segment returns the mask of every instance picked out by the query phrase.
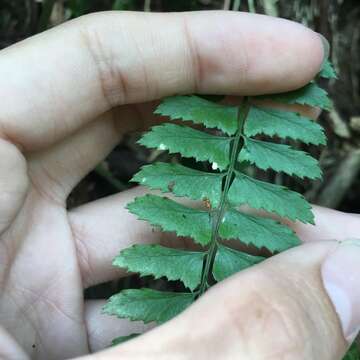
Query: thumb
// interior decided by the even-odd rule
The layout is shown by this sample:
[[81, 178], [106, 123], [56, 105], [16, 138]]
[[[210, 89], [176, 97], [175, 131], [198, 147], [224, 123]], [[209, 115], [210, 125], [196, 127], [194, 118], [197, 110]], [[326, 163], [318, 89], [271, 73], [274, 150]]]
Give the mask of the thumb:
[[303, 245], [276, 256], [215, 286], [180, 316], [136, 339], [102, 353], [97, 359], [114, 359], [121, 355], [123, 359], [225, 359], [310, 360], [341, 360], [349, 345], [356, 336], [360, 323], [360, 241], [353, 240], [341, 243], [332, 241]]

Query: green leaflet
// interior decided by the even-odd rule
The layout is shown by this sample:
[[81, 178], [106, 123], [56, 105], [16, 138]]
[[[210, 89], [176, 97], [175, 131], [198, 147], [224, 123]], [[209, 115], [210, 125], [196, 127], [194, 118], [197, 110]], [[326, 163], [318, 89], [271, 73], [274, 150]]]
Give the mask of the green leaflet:
[[168, 280], [181, 280], [190, 290], [194, 290], [200, 283], [204, 257], [205, 253], [199, 252], [180, 250], [165, 247], [158, 245], [135, 245], [130, 248], [121, 251], [119, 256], [114, 259], [113, 265], [127, 269], [131, 272], [137, 272], [142, 276], [153, 275], [156, 279], [165, 276]]
[[312, 106], [321, 108], [326, 110], [330, 110], [332, 108], [332, 104], [328, 96], [326, 91], [314, 83], [310, 83], [299, 89], [289, 92], [277, 94], [267, 95], [255, 97], [258, 99], [264, 99], [271, 100], [275, 102], [291, 104], [296, 104]]
[[186, 196], [194, 200], [201, 200], [208, 199], [214, 208], [217, 206], [220, 198], [222, 180], [224, 175], [217, 173], [209, 173], [191, 169], [181, 165], [157, 162], [159, 163], [151, 165], [143, 166], [141, 170], [133, 177], [132, 181], [135, 181], [152, 189], [158, 189], [164, 192], [171, 192], [178, 196]]
[[253, 256], [230, 248], [223, 245], [219, 245], [215, 258], [213, 268], [213, 276], [216, 281], [221, 281], [230, 276], [236, 273], [260, 262], [264, 260], [265, 258], [258, 256]]
[[300, 241], [294, 232], [290, 228], [271, 219], [255, 216], [243, 214], [236, 210], [230, 209], [225, 214], [219, 229], [220, 236], [225, 239], [237, 239], [246, 244], [252, 244], [259, 248], [266, 248], [273, 252], [278, 251], [282, 251], [300, 244]]
[[150, 148], [157, 148], [161, 150], [167, 150], [171, 153], [175, 153], [179, 152], [183, 157], [193, 157], [198, 161], [209, 161], [213, 164], [213, 168], [223, 170], [229, 165], [229, 155], [231, 138], [211, 135], [204, 132], [187, 127], [173, 124], [163, 124], [165, 125], [154, 126], [151, 131], [145, 134], [139, 141], [139, 143]]
[[291, 147], [287, 145], [268, 142], [245, 138], [244, 141], [244, 146], [239, 155], [238, 159], [240, 162], [244, 161], [248, 161], [261, 169], [266, 170], [270, 168], [278, 172], [282, 171], [290, 175], [295, 175], [301, 178], [306, 177], [313, 179], [321, 178], [322, 173], [318, 165], [318, 161], [306, 153], [302, 151], [292, 149]]
[[250, 137], [259, 134], [263, 134], [271, 136], [276, 136], [284, 138], [288, 137], [295, 140], [299, 140], [305, 143], [318, 145], [326, 143], [326, 138], [322, 127], [315, 122], [294, 112], [262, 107], [252, 106], [249, 112], [244, 131], [245, 135]]
[[132, 213], [136, 215], [142, 220], [147, 220], [151, 225], [160, 226], [165, 231], [175, 231], [180, 236], [188, 236], [193, 238], [198, 244], [205, 245], [209, 243], [211, 239], [211, 223], [210, 214], [205, 211], [198, 210], [181, 205], [174, 201], [169, 199], [154, 195], [146, 195], [141, 197], [136, 198], [134, 202], [130, 203], [127, 207]]
[[325, 61], [321, 70], [319, 74], [320, 77], [330, 79], [336, 79], [338, 78], [333, 66], [329, 60]]
[[134, 333], [126, 336], [121, 336], [114, 339], [112, 341], [111, 345], [114, 346], [121, 344], [134, 338], [140, 335], [142, 335], [138, 333]]
[[163, 292], [145, 288], [143, 289], [138, 289], [122, 290], [119, 294], [113, 295], [103, 309], [104, 313], [111, 315], [115, 315], [120, 318], [127, 318], [133, 321], [142, 320], [145, 324], [154, 321], [159, 324], [169, 320], [183, 311], [194, 301], [194, 296], [190, 293]]
[[168, 116], [172, 119], [179, 119], [191, 121], [198, 124], [200, 123], [209, 128], [217, 128], [230, 135], [233, 135], [237, 129], [237, 107], [223, 105], [206, 100], [196, 96], [175, 96], [164, 99], [162, 103], [155, 109], [155, 114], [159, 114], [164, 116]]
[[256, 209], [260, 209], [277, 214], [282, 217], [288, 218], [293, 221], [298, 220], [304, 223], [314, 223], [314, 217], [310, 205], [301, 194], [290, 190], [283, 186], [276, 185], [257, 180], [236, 171], [236, 176], [229, 190], [228, 195], [229, 201], [235, 205], [247, 204]]

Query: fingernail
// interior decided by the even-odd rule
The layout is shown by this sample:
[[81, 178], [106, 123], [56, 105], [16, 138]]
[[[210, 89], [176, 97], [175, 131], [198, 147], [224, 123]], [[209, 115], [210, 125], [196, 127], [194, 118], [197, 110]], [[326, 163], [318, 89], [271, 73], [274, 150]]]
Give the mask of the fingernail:
[[324, 286], [339, 318], [345, 339], [350, 343], [355, 339], [360, 330], [360, 239], [352, 239], [341, 242], [339, 246], [327, 257], [321, 268], [321, 273]]
[[321, 67], [322, 70], [324, 63], [328, 60], [330, 52], [330, 45], [328, 41], [322, 34], [318, 33], [319, 36], [321, 40], [323, 47], [323, 61]]

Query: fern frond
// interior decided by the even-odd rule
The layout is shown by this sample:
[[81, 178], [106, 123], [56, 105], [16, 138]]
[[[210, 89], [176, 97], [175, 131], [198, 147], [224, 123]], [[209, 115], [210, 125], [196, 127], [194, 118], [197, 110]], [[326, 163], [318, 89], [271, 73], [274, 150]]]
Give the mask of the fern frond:
[[272, 252], [283, 251], [292, 247], [299, 245], [300, 241], [294, 231], [287, 226], [271, 219], [242, 213], [234, 209], [229, 209], [225, 214], [219, 229], [219, 235], [224, 239], [238, 239], [243, 243], [249, 245], [253, 245], [259, 248], [266, 248]]
[[212, 272], [214, 277], [216, 281], [221, 281], [230, 276], [240, 271], [259, 263], [265, 259], [264, 257], [250, 255], [246, 253], [239, 251], [233, 249], [223, 245], [219, 245], [217, 251], [215, 258]]
[[129, 271], [138, 273], [142, 276], [152, 275], [156, 279], [165, 277], [169, 280], [179, 280], [183, 282], [186, 287], [193, 291], [200, 283], [205, 252], [198, 252], [181, 250], [169, 248], [158, 245], [135, 245], [124, 250], [114, 259], [113, 264], [118, 267], [125, 268]]
[[207, 245], [211, 240], [211, 216], [209, 212], [195, 209], [187, 207], [167, 198], [154, 195], [144, 195], [146, 196], [138, 197], [131, 203], [127, 207], [129, 211], [138, 216], [142, 220], [146, 220], [152, 225], [161, 227], [163, 231], [175, 232], [180, 236], [188, 236], [193, 238], [198, 243], [202, 245]]
[[278, 172], [283, 172], [289, 175], [295, 175], [301, 178], [306, 177], [312, 179], [321, 179], [322, 173], [318, 165], [318, 161], [303, 151], [293, 149], [289, 146], [284, 144], [279, 144], [263, 141], [256, 140], [249, 138], [244, 138], [244, 146], [240, 153], [238, 158], [239, 162], [247, 161], [261, 169], [265, 170], [272, 169]]
[[190, 293], [163, 292], [145, 288], [141, 289], [134, 289], [124, 290], [117, 294], [112, 296], [104, 307], [103, 312], [110, 315], [115, 315], [120, 318], [126, 318], [135, 321], [142, 320], [145, 324], [153, 321], [160, 324], [169, 320], [180, 313], [194, 301], [194, 295]]
[[331, 110], [332, 106], [331, 100], [329, 98], [327, 92], [316, 84], [312, 82], [299, 89], [289, 92], [269, 95], [259, 96], [255, 98], [260, 99], [265, 99], [280, 103], [291, 104], [295, 104], [306, 105], [320, 108], [326, 110]]
[[170, 192], [177, 196], [184, 197], [188, 197], [194, 200], [209, 200], [212, 206], [216, 207], [220, 201], [222, 181], [225, 174], [217, 173], [210, 173], [192, 169], [178, 164], [172, 164], [159, 162], [155, 164], [145, 166], [134, 176], [132, 180], [153, 190], [160, 190], [166, 193]]
[[254, 179], [240, 172], [236, 172], [236, 175], [228, 193], [229, 201], [234, 205], [248, 204], [251, 208], [259, 209], [274, 213], [282, 217], [287, 218], [292, 221], [299, 220], [304, 223], [314, 223], [314, 216], [311, 210], [310, 204], [306, 201], [304, 197], [298, 193], [290, 190], [284, 186], [276, 185]]
[[245, 125], [244, 132], [246, 136], [251, 137], [260, 134], [264, 134], [270, 136], [277, 136], [281, 138], [288, 138], [301, 141], [307, 144], [322, 145], [326, 145], [326, 137], [321, 126], [312, 120], [302, 116], [298, 113], [282, 110], [257, 106], [252, 106], [249, 112], [247, 120]]
[[191, 121], [196, 124], [202, 124], [208, 128], [216, 128], [229, 135], [235, 134], [237, 127], [237, 107], [223, 105], [206, 100], [196, 96], [176, 96], [164, 99], [162, 103], [156, 108], [155, 113], [164, 116], [168, 116], [171, 120], [180, 119], [186, 121]]
[[153, 127], [151, 131], [144, 135], [139, 142], [141, 144], [149, 148], [157, 148], [160, 150], [167, 150], [171, 153], [179, 153], [184, 157], [192, 157], [199, 161], [208, 161], [213, 164], [213, 168], [223, 170], [229, 165], [229, 158], [231, 138], [223, 136], [216, 136], [197, 130], [188, 127], [172, 124], [166, 124]]
[[338, 78], [335, 70], [333, 66], [329, 60], [328, 60], [326, 61], [325, 61], [321, 70], [318, 76], [323, 78], [330, 79], [336, 79]]

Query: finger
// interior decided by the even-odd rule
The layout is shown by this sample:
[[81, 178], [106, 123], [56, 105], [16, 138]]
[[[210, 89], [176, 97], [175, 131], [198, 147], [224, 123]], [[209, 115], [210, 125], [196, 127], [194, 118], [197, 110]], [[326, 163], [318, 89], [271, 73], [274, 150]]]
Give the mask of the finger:
[[178, 238], [173, 234], [164, 233], [153, 229], [146, 221], [139, 221], [125, 208], [126, 204], [132, 201], [134, 197], [142, 195], [145, 193], [144, 189], [137, 187], [114, 196], [108, 197], [72, 210], [69, 214], [69, 219], [77, 250], [77, 255], [82, 276], [83, 286], [87, 287], [124, 276], [128, 273], [124, 270], [118, 269], [111, 265], [113, 258], [119, 254], [120, 250], [137, 243], [149, 244], [152, 243], [159, 243], [168, 246], [173, 246], [188, 249], [192, 243], [190, 239], [182, 238]]
[[[37, 151], [28, 155], [29, 166], [29, 174], [34, 185], [48, 196], [60, 203], [64, 203], [69, 194], [77, 183], [101, 161], [119, 142], [123, 136], [126, 129], [131, 129], [133, 112], [126, 107], [121, 107], [105, 113], [79, 131], [52, 146], [48, 149]], [[124, 116], [128, 119], [125, 127], [119, 126]]]
[[[70, 212], [69, 217], [77, 248], [83, 281], [85, 287], [124, 276], [126, 272], [118, 269], [111, 265], [113, 259], [123, 249], [137, 243], [158, 243], [168, 246], [182, 248], [191, 248], [192, 240], [184, 238], [177, 238], [173, 233], [164, 233], [153, 229], [147, 222], [139, 220], [125, 208], [126, 204], [132, 201], [136, 196], [140, 196], [148, 192], [145, 188], [138, 187], [94, 202], [80, 207]], [[316, 226], [308, 225], [298, 222], [288, 224], [294, 227], [299, 237], [304, 241], [313, 241], [333, 239], [343, 239], [356, 237], [360, 230], [360, 220], [359, 216], [319, 207], [314, 208]]]
[[360, 249], [359, 245], [343, 244], [334, 241], [304, 245], [274, 257], [215, 286], [186, 311], [175, 319], [129, 342], [98, 354], [97, 359], [114, 359], [118, 356], [124, 359], [155, 359], [160, 355], [165, 358], [171, 354], [172, 359], [194, 358], [203, 359], [239, 359], [338, 360], [342, 358], [360, 325], [360, 275]]
[[26, 192], [28, 187], [28, 181], [26, 160], [20, 151], [15, 145], [0, 139], [0, 234], [10, 225], [25, 199]]
[[193, 13], [157, 14], [114, 12], [90, 15], [63, 25], [4, 50], [0, 55], [1, 101], [0, 110], [0, 132], [2, 136], [20, 144], [27, 150], [33, 150], [52, 144], [113, 107], [127, 103], [143, 102], [179, 93], [254, 94], [285, 91], [299, 87], [308, 82], [318, 71], [322, 62], [324, 53], [320, 36], [301, 25], [286, 20], [251, 14], [230, 12], [201, 12]]
[[150, 324], [146, 325], [139, 321], [132, 321], [125, 319], [120, 319], [102, 313], [102, 309], [106, 302], [105, 300], [88, 300], [85, 304], [85, 319], [88, 331], [88, 338], [90, 350], [92, 352], [98, 351], [108, 347], [115, 338], [135, 333], [142, 334], [154, 326]]
[[313, 206], [313, 211], [315, 215], [315, 226], [310, 224], [305, 224], [297, 222], [292, 224], [293, 228], [300, 237], [303, 242], [310, 242], [327, 240], [332, 239], [336, 239], [342, 241], [349, 238], [359, 237], [358, 236], [360, 229], [360, 216], [357, 214], [346, 213], [328, 208], [317, 206]]

